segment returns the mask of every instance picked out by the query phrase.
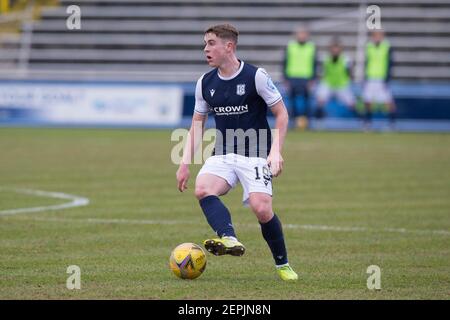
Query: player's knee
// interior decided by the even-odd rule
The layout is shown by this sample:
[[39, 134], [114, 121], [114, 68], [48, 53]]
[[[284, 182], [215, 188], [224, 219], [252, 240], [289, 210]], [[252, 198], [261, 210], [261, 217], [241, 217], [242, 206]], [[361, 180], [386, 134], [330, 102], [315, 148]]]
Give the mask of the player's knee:
[[271, 220], [273, 216], [273, 213], [271, 204], [266, 202], [256, 202], [251, 205], [251, 207], [253, 211], [257, 217], [259, 222], [264, 223], [265, 223]]
[[206, 186], [200, 184], [195, 186], [195, 197], [199, 200], [203, 199], [204, 198], [209, 195], [210, 195]]

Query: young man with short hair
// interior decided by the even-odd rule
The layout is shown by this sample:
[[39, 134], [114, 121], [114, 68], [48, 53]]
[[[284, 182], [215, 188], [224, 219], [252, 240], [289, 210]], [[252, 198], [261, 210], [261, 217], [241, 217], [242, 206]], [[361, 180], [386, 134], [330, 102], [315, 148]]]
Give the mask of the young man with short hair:
[[[211, 27], [205, 32], [204, 39], [205, 44], [204, 51], [208, 64], [215, 69], [199, 77], [196, 87], [196, 100], [192, 122], [182, 160], [176, 175], [180, 192], [186, 190], [190, 174], [188, 166], [197, 147], [201, 143], [204, 126], [208, 113], [214, 113], [217, 134], [214, 153], [206, 161], [198, 174], [195, 185], [195, 194], [208, 222], [219, 237], [203, 241], [205, 247], [211, 254], [240, 256], [244, 254], [246, 248], [238, 240], [233, 227], [230, 213], [219, 197], [227, 193], [240, 182], [244, 189], [243, 202], [251, 208], [260, 223], [262, 233], [272, 253], [279, 276], [284, 280], [297, 280], [298, 276], [289, 265], [281, 223], [272, 209], [272, 176], [278, 176], [283, 170], [283, 159], [281, 153], [288, 125], [288, 115], [280, 94], [265, 70], [245, 63], [236, 57], [236, 51], [238, 32], [233, 26], [226, 24]], [[267, 121], [267, 112], [269, 108], [274, 115], [276, 128], [272, 142], [271, 131]], [[256, 133], [256, 139], [252, 139], [252, 133]], [[199, 123], [200, 129], [195, 130]]]

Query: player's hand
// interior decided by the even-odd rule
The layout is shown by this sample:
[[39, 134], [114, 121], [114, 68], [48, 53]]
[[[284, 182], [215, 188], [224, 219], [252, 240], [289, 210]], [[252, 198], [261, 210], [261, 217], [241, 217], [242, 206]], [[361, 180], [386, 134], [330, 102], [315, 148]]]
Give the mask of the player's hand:
[[273, 176], [276, 177], [280, 175], [283, 169], [283, 165], [284, 161], [280, 152], [272, 150], [269, 155], [267, 159], [267, 162]]
[[190, 175], [188, 165], [181, 163], [176, 173], [176, 176], [178, 184], [178, 190], [181, 192], [185, 191], [187, 189], [187, 185]]

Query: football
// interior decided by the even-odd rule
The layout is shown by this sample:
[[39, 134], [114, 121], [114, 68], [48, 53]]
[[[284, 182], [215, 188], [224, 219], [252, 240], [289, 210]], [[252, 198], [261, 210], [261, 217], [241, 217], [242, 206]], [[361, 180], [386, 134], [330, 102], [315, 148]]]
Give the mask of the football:
[[178, 277], [182, 279], [195, 279], [199, 277], [204, 271], [206, 267], [207, 262], [205, 253], [201, 247], [193, 243], [184, 243], [177, 246], [172, 252], [170, 258], [169, 265], [172, 272]]

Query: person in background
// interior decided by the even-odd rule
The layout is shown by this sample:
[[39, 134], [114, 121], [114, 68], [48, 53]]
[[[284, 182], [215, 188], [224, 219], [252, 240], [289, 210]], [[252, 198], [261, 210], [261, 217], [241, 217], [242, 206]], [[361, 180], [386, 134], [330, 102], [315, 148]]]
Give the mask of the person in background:
[[352, 70], [350, 61], [342, 52], [342, 47], [338, 38], [333, 38], [329, 48], [329, 53], [325, 58], [322, 65], [322, 74], [321, 81], [316, 93], [317, 101], [317, 108], [315, 114], [316, 118], [320, 119], [324, 117], [326, 104], [334, 97], [339, 101], [344, 104], [354, 112], [355, 108], [355, 98], [351, 88], [351, 72]]
[[[290, 100], [290, 118], [296, 125], [307, 120], [310, 115], [309, 96], [309, 92], [314, 83], [317, 73], [317, 52], [315, 44], [309, 40], [310, 36], [308, 29], [304, 27], [300, 27], [296, 29], [295, 36], [295, 40], [290, 41], [287, 46], [285, 52], [283, 66], [283, 76], [288, 88], [288, 93]], [[302, 97], [305, 105], [304, 112], [300, 118], [297, 112], [296, 98], [300, 96]]]
[[387, 107], [391, 126], [393, 126], [395, 122], [396, 108], [395, 103], [388, 84], [391, 78], [392, 62], [392, 49], [389, 42], [385, 38], [385, 33], [381, 30], [375, 30], [371, 35], [371, 41], [366, 45], [365, 74], [365, 83], [363, 91], [363, 97], [365, 108], [365, 119], [366, 127], [370, 126], [372, 118], [372, 112], [374, 104], [377, 103], [385, 104]]

